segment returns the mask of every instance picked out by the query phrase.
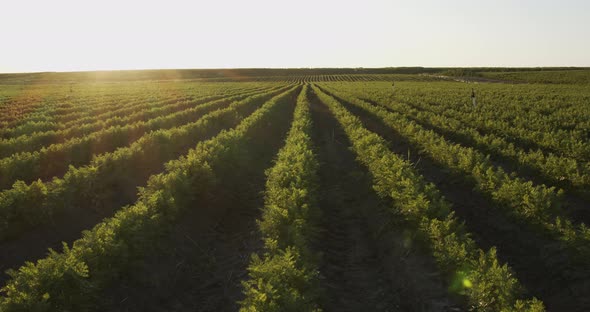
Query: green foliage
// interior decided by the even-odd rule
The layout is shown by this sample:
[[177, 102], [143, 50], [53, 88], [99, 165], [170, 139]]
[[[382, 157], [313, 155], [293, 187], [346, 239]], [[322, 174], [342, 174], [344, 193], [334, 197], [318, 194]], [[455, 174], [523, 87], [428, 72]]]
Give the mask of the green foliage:
[[7, 295], [0, 299], [0, 310], [4, 312], [37, 310], [42, 311], [91, 311], [100, 308], [96, 303], [99, 292], [125, 272], [133, 269], [134, 262], [151, 250], [161, 236], [184, 210], [192, 207], [196, 200], [206, 196], [213, 188], [223, 187], [215, 177], [218, 170], [223, 164], [228, 154], [235, 154], [236, 150], [244, 148], [244, 140], [247, 135], [275, 114], [284, 113], [285, 102], [296, 89], [295, 87], [272, 98], [252, 114], [244, 119], [236, 128], [223, 132], [212, 139], [201, 142], [185, 156], [169, 163], [166, 171], [150, 178], [147, 187], [143, 188], [137, 202], [118, 211], [114, 217], [106, 219], [91, 230], [85, 232], [82, 238], [74, 242], [71, 249], [67, 248], [61, 254], [51, 253], [49, 257], [27, 265], [22, 269], [11, 273], [12, 279], [0, 290]]
[[294, 312], [303, 311], [320, 311], [316, 304], [317, 294], [309, 290], [317, 280], [317, 274], [312, 270], [302, 266], [301, 263], [305, 262], [293, 247], [270, 254], [265, 254], [264, 260], [254, 254], [249, 269], [249, 280], [243, 282], [244, 291], [246, 299], [241, 302], [241, 307], [240, 311], [290, 311]]
[[518, 71], [512, 72], [483, 72], [481, 75], [488, 78], [510, 81], [514, 81], [532, 83], [555, 84], [573, 84], [586, 85], [590, 84], [590, 70], [578, 70], [556, 71], [549, 71], [539, 70], [541, 71], [519, 72]]
[[[150, 174], [154, 174], [163, 169], [162, 164], [183, 154], [195, 140], [209, 137], [225, 128], [235, 126], [248, 114], [270, 97], [285, 90], [282, 88], [258, 94], [233, 102], [223, 109], [218, 104], [227, 100], [222, 100], [200, 105], [195, 108], [197, 120], [171, 129], [163, 129], [147, 133], [131, 145], [118, 149], [114, 152], [95, 156], [90, 165], [78, 168], [70, 167], [64, 176], [47, 183], [37, 181], [29, 185], [19, 182], [13, 188], [0, 193], [0, 240], [18, 234], [39, 224], [51, 221], [48, 217], [61, 211], [78, 207], [89, 209], [100, 209], [104, 206], [110, 207], [115, 202], [135, 200], [136, 187], [144, 184]], [[38, 187], [46, 191], [34, 193]]]
[[[380, 119], [387, 125], [405, 137], [436, 161], [473, 179], [477, 190], [490, 196], [494, 202], [512, 217], [523, 223], [530, 224], [570, 246], [569, 252], [576, 257], [585, 257], [590, 256], [585, 248], [574, 248], [577, 246], [590, 243], [587, 236], [581, 233], [582, 229], [578, 228], [567, 222], [563, 222], [558, 226], [559, 218], [563, 219], [566, 214], [563, 210], [563, 191], [541, 184], [536, 186], [531, 182], [507, 173], [500, 167], [496, 166], [489, 156], [476, 149], [451, 142], [446, 138], [412, 120], [402, 113], [385, 109], [386, 104], [376, 105], [355, 96], [349, 91], [343, 91], [338, 87], [337, 95], [354, 105], [374, 115]], [[377, 103], [384, 102], [391, 102], [390, 98], [382, 96]], [[568, 234], [572, 232], [581, 232], [574, 235]], [[545, 165], [539, 163], [538, 167]], [[567, 226], [568, 230], [562, 229]]]
[[[434, 129], [451, 140], [469, 145], [491, 155], [506, 158], [513, 160], [515, 167], [524, 166], [535, 170], [551, 185], [572, 189], [576, 192], [583, 192], [590, 187], [590, 172], [578, 161], [569, 157], [544, 152], [540, 150], [528, 150], [512, 143], [499, 134], [482, 132], [480, 122], [470, 122], [465, 118], [469, 115], [462, 112], [454, 112], [452, 105], [428, 105], [421, 101], [416, 101], [412, 96], [412, 103], [391, 100], [390, 95], [381, 89], [369, 90], [364, 89], [359, 91], [347, 89], [359, 97], [375, 100], [384, 106], [398, 114], [402, 114], [419, 124]], [[545, 121], [542, 126], [544, 131], [547, 126]], [[528, 111], [526, 115], [532, 115]], [[522, 168], [524, 173], [529, 174]], [[554, 108], [555, 113], [559, 112]]]
[[[3, 303], [3, 311], [52, 311], [57, 309], [64, 311], [77, 311], [86, 310], [91, 307], [92, 290], [93, 286], [88, 280], [89, 272], [87, 265], [75, 256], [71, 249], [64, 245], [64, 252], [60, 254], [51, 250], [48, 258], [40, 260], [37, 264], [28, 262], [17, 271], [8, 271], [13, 280], [1, 290], [7, 295]], [[56, 280], [61, 281], [56, 284]]]
[[452, 69], [449, 69], [440, 73], [442, 75], [450, 76], [455, 77], [474, 77], [481, 76], [481, 74], [476, 70], [478, 69], [460, 68], [456, 68]]
[[476, 310], [481, 311], [498, 311], [498, 308], [502, 308], [509, 307], [514, 304], [516, 300], [515, 296], [519, 291], [517, 281], [512, 276], [512, 274], [506, 264], [500, 266], [496, 254], [496, 250], [493, 248], [486, 253], [480, 250], [480, 255], [478, 261], [472, 265], [473, 269], [467, 277], [471, 282], [471, 287], [467, 288], [468, 295], [471, 303]]
[[[26, 89], [1, 87], [0, 94], [0, 158], [0, 189], [9, 188], [0, 193], [0, 242], [18, 236], [35, 226], [53, 221], [65, 209], [113, 209], [140, 199], [99, 224], [61, 253], [50, 251], [48, 257], [9, 272], [11, 279], [1, 290], [0, 311], [97, 311], [100, 292], [133, 268], [187, 208], [196, 208], [212, 191], [226, 186], [220, 182], [239, 167], [248, 166], [247, 136], [264, 129], [269, 120], [281, 113], [294, 89], [264, 101], [286, 90], [285, 85], [272, 83], [232, 84], [138, 82], [133, 84], [80, 84], [81, 93], [64, 92], [64, 85], [35, 85]], [[495, 249], [480, 250], [434, 185], [426, 182], [406, 159], [390, 152], [385, 140], [363, 128], [361, 122], [337, 102], [342, 99], [378, 118], [440, 164], [464, 176], [503, 213], [555, 240], [564, 250], [582, 262], [590, 255], [590, 229], [567, 218], [565, 194], [590, 199], [589, 89], [583, 86], [585, 72], [478, 73], [463, 68], [445, 74], [463, 76], [480, 75], [494, 79], [550, 83], [554, 85], [463, 84], [444, 82], [414, 84], [409, 80], [434, 80], [427, 76], [392, 74], [386, 71], [371, 75], [334, 72], [326, 75], [303, 71], [287, 79], [294, 81], [331, 81], [313, 89], [343, 125], [359, 159], [369, 170], [378, 196], [392, 201], [391, 218], [403, 216], [429, 249], [453, 293], [463, 297], [469, 309], [480, 311], [545, 311], [542, 301], [522, 298], [522, 288], [508, 266], [499, 262]], [[319, 311], [318, 255], [309, 247], [316, 237], [319, 211], [317, 204], [317, 162], [310, 137], [311, 125], [306, 86], [299, 96], [292, 127], [274, 166], [267, 171], [265, 202], [258, 225], [264, 241], [264, 250], [251, 256], [248, 279], [243, 282], [245, 298], [240, 304], [243, 311]], [[479, 106], [473, 109], [468, 98], [472, 87], [476, 89]], [[266, 76], [261, 80], [278, 81], [286, 77]], [[396, 91], [392, 96], [389, 80], [396, 80]], [[218, 136], [194, 146], [196, 141], [208, 139], [222, 131]], [[530, 182], [529, 176], [544, 184]], [[245, 118], [262, 104], [262, 108]]]
[[275, 165], [267, 171], [267, 179], [265, 195], [265, 204], [262, 217], [258, 224], [264, 240], [266, 252], [261, 256], [254, 254], [249, 267], [249, 279], [243, 283], [245, 298], [241, 303], [241, 311], [319, 311], [317, 300], [319, 294], [316, 262], [318, 256], [311, 251], [309, 245], [317, 231], [319, 212], [316, 199], [318, 162], [315, 156], [310, 135], [311, 125], [307, 95], [308, 90], [306, 85], [299, 95], [292, 125], [284, 147], [279, 151]]
[[[472, 308], [478, 311], [496, 311], [513, 309], [517, 303], [516, 299], [520, 296], [520, 286], [506, 265], [500, 266], [494, 249], [486, 253], [479, 249], [450, 211], [450, 205], [446, 203], [434, 186], [425, 182], [408, 161], [389, 151], [385, 140], [364, 128], [360, 120], [349, 112], [335, 99], [318, 88], [313, 87], [321, 101], [326, 104], [343, 127], [352, 144], [358, 158], [369, 170], [373, 177], [375, 188], [380, 196], [392, 198], [394, 205], [394, 216], [399, 212], [417, 224], [416, 230], [426, 239], [440, 268], [450, 276], [451, 291], [464, 295]], [[519, 302], [518, 304], [533, 305], [535, 299]], [[417, 127], [407, 127], [417, 132]]]
[[214, 96], [207, 97], [203, 100], [181, 103], [179, 108], [186, 108], [179, 111], [178, 107], [164, 106], [165, 110], [157, 110], [141, 119], [136, 120], [128, 118], [117, 118], [124, 123], [106, 126], [104, 122], [98, 122], [98, 130], [88, 133], [82, 132], [80, 137], [70, 129], [79, 129], [79, 127], [69, 129], [62, 131], [52, 131], [23, 136], [5, 141], [0, 141], [0, 151], [12, 156], [0, 159], [0, 189], [7, 188], [13, 181], [20, 180], [27, 182], [40, 178], [44, 180], [64, 174], [69, 165], [79, 166], [89, 163], [95, 155], [113, 151], [119, 148], [127, 146], [137, 141], [151, 131], [162, 131], [190, 123], [204, 114], [221, 108], [229, 103], [257, 94], [251, 92], [226, 97]]

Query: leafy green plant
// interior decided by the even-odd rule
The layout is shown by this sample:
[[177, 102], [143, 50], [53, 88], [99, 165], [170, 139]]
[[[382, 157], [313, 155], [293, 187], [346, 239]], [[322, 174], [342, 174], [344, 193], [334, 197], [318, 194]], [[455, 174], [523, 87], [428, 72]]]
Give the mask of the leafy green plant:
[[544, 310], [542, 303], [535, 299], [524, 301], [516, 301], [521, 292], [521, 287], [506, 265], [500, 266], [494, 250], [486, 252], [480, 250], [450, 210], [450, 206], [442, 197], [433, 185], [426, 183], [409, 162], [394, 153], [390, 152], [384, 139], [364, 128], [360, 120], [349, 112], [336, 100], [316, 87], [313, 88], [320, 100], [327, 105], [344, 129], [360, 162], [364, 164], [373, 176], [375, 190], [381, 197], [393, 199], [393, 216], [400, 212], [416, 224], [416, 229], [430, 246], [433, 255], [440, 267], [449, 277], [450, 289], [456, 293], [465, 296], [471, 308], [478, 311], [509, 311], [526, 307], [533, 311]]
[[201, 142], [184, 157], [168, 162], [166, 172], [151, 176], [146, 187], [141, 190], [140, 197], [137, 202], [118, 211], [114, 217], [106, 219], [87, 232], [61, 254], [53, 253], [48, 257], [11, 273], [12, 279], [0, 290], [6, 295], [0, 299], [0, 308], [3, 312], [36, 310], [41, 311], [63, 311], [94, 310], [98, 309], [96, 302], [99, 291], [123, 273], [131, 269], [135, 261], [151, 249], [164, 232], [171, 226], [182, 212], [213, 189], [221, 186], [216, 178], [216, 170], [223, 166], [225, 159], [245, 147], [243, 142], [247, 135], [276, 114], [284, 113], [289, 97], [297, 88], [293, 88], [272, 98], [232, 130], [223, 132], [212, 139]]
[[311, 251], [309, 244], [313, 240], [317, 225], [319, 210], [317, 206], [316, 191], [318, 187], [317, 174], [319, 164], [315, 156], [310, 135], [311, 131], [311, 122], [309, 112], [309, 102], [307, 98], [308, 87], [306, 85], [298, 97], [293, 123], [284, 147], [279, 151], [275, 165], [267, 173], [265, 204], [262, 217], [258, 224], [265, 243], [265, 252], [261, 255], [253, 254], [249, 269], [249, 279], [243, 282], [244, 292], [246, 297], [241, 303], [241, 311], [319, 311], [317, 300], [320, 292], [318, 286], [317, 255]]

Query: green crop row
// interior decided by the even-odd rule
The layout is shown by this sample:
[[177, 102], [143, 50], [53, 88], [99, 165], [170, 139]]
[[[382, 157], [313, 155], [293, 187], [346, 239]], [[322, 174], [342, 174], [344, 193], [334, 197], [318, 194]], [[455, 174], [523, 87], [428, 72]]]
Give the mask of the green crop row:
[[[585, 89], [578, 86], [552, 86], [495, 84], [469, 85], [453, 83], [439, 84], [404, 85], [395, 92], [398, 100], [436, 108], [445, 108], [451, 112], [455, 112], [485, 119], [491, 118], [525, 130], [561, 133], [565, 135], [583, 138], [583, 134], [577, 124], [587, 122], [587, 112], [585, 108], [590, 93]], [[475, 90], [479, 105], [474, 109], [469, 101], [469, 96], [472, 88]], [[380, 86], [372, 91], [391, 95], [391, 91], [385, 86]]]
[[402, 214], [416, 224], [416, 229], [428, 243], [434, 257], [442, 270], [448, 275], [451, 289], [465, 296], [471, 309], [479, 311], [544, 311], [543, 304], [537, 300], [519, 300], [521, 287], [508, 267], [499, 263], [494, 249], [485, 252], [478, 248], [467, 232], [451, 211], [452, 207], [444, 199], [433, 185], [425, 182], [415, 170], [412, 164], [390, 151], [384, 139], [364, 128], [360, 120], [349, 112], [336, 100], [319, 89], [314, 87], [319, 99], [328, 106], [345, 131], [360, 162], [367, 167], [373, 177], [374, 187], [380, 197], [392, 199], [393, 203], [392, 217]]
[[[541, 174], [541, 178], [555, 186], [561, 186], [572, 190], [576, 193], [586, 193], [590, 185], [590, 164], [585, 165], [575, 159], [550, 153], [546, 153], [540, 150], [526, 150], [507, 141], [502, 137], [492, 133], [482, 134], [477, 129], [454, 118], [429, 110], [421, 109], [393, 100], [389, 94], [367, 90], [356, 92], [352, 90], [349, 94], [368, 99], [385, 107], [392, 109], [397, 113], [409, 116], [415, 121], [447, 132], [454, 136], [466, 137], [478, 149], [486, 153], [495, 154], [511, 159], [514, 165], [523, 166], [534, 169]], [[340, 88], [331, 89], [340, 92], [348, 92]], [[332, 87], [325, 84], [323, 87]]]
[[62, 143], [69, 139], [86, 136], [90, 135], [100, 130], [115, 126], [123, 126], [133, 124], [142, 121], [148, 121], [154, 118], [167, 115], [192, 108], [196, 105], [212, 101], [221, 99], [225, 97], [254, 92], [230, 90], [226, 93], [218, 93], [214, 95], [208, 95], [195, 99], [174, 101], [177, 99], [163, 101], [148, 105], [144, 104], [134, 105], [130, 107], [125, 106], [125, 112], [121, 112], [115, 116], [104, 119], [99, 119], [92, 122], [77, 126], [60, 129], [34, 133], [0, 141], [0, 157], [7, 157], [18, 152], [31, 152], [49, 145]]
[[305, 86], [298, 98], [293, 122], [284, 147], [279, 151], [275, 165], [267, 173], [265, 200], [262, 218], [258, 223], [264, 242], [264, 254], [254, 254], [248, 269], [249, 279], [243, 282], [245, 298], [241, 303], [241, 311], [318, 311], [317, 300], [319, 295], [317, 257], [311, 250], [309, 245], [317, 228], [319, 210], [317, 204], [318, 179], [317, 174], [319, 164], [314, 153], [311, 137], [311, 123], [307, 93], [309, 87]]
[[[125, 94], [109, 97], [102, 96], [98, 94], [93, 94], [96, 96], [82, 96], [71, 97], [63, 91], [59, 94], [57, 90], [44, 90], [39, 99], [28, 99], [29, 103], [13, 103], [11, 109], [20, 111], [20, 117], [16, 117], [9, 122], [4, 122], [0, 130], [0, 136], [4, 138], [8, 138], [56, 127], [59, 128], [63, 124], [78, 118], [93, 116], [111, 110], [120, 108], [131, 103], [143, 95], [137, 90]], [[158, 93], [150, 91], [146, 94], [142, 94], [152, 102], [162, 97], [151, 96]], [[178, 96], [170, 94], [173, 98]]]
[[[513, 140], [524, 147], [534, 149], [541, 148], [553, 153], [583, 161], [590, 161], [590, 143], [588, 143], [588, 128], [590, 124], [588, 110], [588, 100], [590, 96], [587, 90], [572, 86], [554, 86], [555, 90], [548, 87], [541, 88], [537, 86], [517, 86], [513, 88], [488, 86], [476, 86], [479, 104], [476, 110], [472, 108], [471, 104], [467, 104], [470, 90], [462, 90], [455, 85], [432, 86], [423, 86], [418, 90], [399, 90], [395, 96], [397, 100], [415, 105], [419, 108], [426, 108], [449, 117], [455, 118], [483, 132], [494, 133], [505, 138]], [[384, 95], [392, 92], [381, 86], [378, 92]]]
[[[55, 131], [78, 127], [90, 123], [115, 117], [123, 117], [136, 112], [139, 108], [160, 106], [167, 105], [202, 97], [226, 93], [227, 91], [240, 92], [240, 90], [253, 91], [258, 88], [227, 88], [208, 86], [203, 86], [189, 94], [178, 94], [169, 90], [168, 94], [160, 89], [150, 90], [145, 90], [145, 93], [137, 93], [143, 89], [133, 90], [128, 94], [122, 94], [107, 98], [99, 96], [81, 98], [67, 98], [60, 100], [53, 99], [43, 105], [33, 113], [29, 115], [16, 126], [0, 129], [0, 136], [6, 138], [16, 138], [23, 135], [28, 135], [37, 132]], [[55, 104], [58, 100], [61, 104]]]
[[36, 225], [49, 222], [61, 212], [71, 209], [93, 209], [102, 210], [118, 203], [133, 200], [138, 186], [142, 185], [150, 175], [162, 170], [165, 162], [180, 156], [198, 140], [206, 139], [225, 128], [235, 126], [241, 119], [270, 97], [283, 91], [271, 91], [231, 103], [228, 107], [222, 108], [218, 105], [200, 106], [200, 112], [212, 111], [197, 120], [180, 127], [159, 130], [148, 133], [129, 146], [95, 157], [89, 165], [79, 168], [71, 167], [62, 178], [55, 178], [50, 182], [35, 181], [28, 185], [23, 182], [16, 182], [12, 188], [0, 193], [0, 240], [17, 236]]
[[[226, 90], [235, 89], [236, 91], [241, 88], [208, 84], [200, 85], [193, 89], [180, 91], [178, 86], [171, 86], [163, 87], [151, 84], [136, 84], [138, 85], [88, 87], [73, 93], [58, 87], [46, 89], [41, 89], [41, 99], [24, 105], [30, 106], [29, 112], [20, 118], [0, 127], [0, 137], [9, 138], [32, 133], [50, 130], [58, 130], [114, 116], [124, 116], [133, 111], [132, 107], [148, 106], [159, 102], [170, 104], [182, 100], [189, 100], [193, 98], [222, 93]], [[17, 110], [22, 108], [23, 104], [18, 101], [11, 108]], [[258, 87], [256, 85], [242, 87], [246, 90]]]
[[562, 209], [562, 195], [563, 191], [543, 185], [535, 185], [531, 182], [513, 176], [493, 164], [489, 157], [472, 148], [450, 143], [443, 137], [431, 131], [426, 130], [414, 122], [407, 119], [404, 115], [395, 113], [357, 98], [338, 93], [339, 97], [381, 119], [384, 123], [414, 144], [436, 161], [471, 178], [475, 184], [478, 191], [489, 195], [491, 199], [509, 215], [522, 222], [533, 226], [538, 230], [546, 232], [569, 246], [573, 255], [585, 257], [590, 256], [590, 229], [583, 224], [577, 226], [565, 218]]
[[8, 103], [1, 108], [0, 121], [0, 128], [10, 127], [20, 123], [20, 121], [33, 112], [37, 110], [43, 109], [43, 105], [50, 101], [47, 100], [54, 97], [57, 93], [53, 90], [44, 90], [40, 88], [21, 87], [17, 94], [14, 95], [9, 99]]
[[212, 139], [200, 143], [185, 156], [166, 164], [166, 172], [150, 177], [147, 187], [140, 191], [140, 196], [136, 203], [121, 210], [114, 217], [106, 219], [91, 230], [84, 233], [82, 238], [76, 241], [71, 248], [65, 248], [62, 253], [51, 252], [48, 257], [34, 263], [28, 263], [17, 271], [10, 272], [12, 278], [2, 289], [4, 295], [0, 300], [0, 310], [4, 312], [21, 311], [87, 311], [98, 310], [99, 293], [127, 272], [142, 256], [151, 251], [158, 240], [176, 221], [179, 215], [188, 209], [207, 209], [198, 202], [214, 189], [223, 187], [216, 173], [230, 161], [236, 165], [240, 162], [240, 151], [247, 147], [245, 138], [251, 133], [266, 125], [277, 114], [285, 114], [291, 94], [297, 91], [295, 87], [288, 91], [272, 98], [232, 130], [223, 132]]
[[15, 181], [19, 180], [29, 183], [37, 179], [45, 180], [64, 174], [70, 165], [77, 166], [84, 165], [91, 161], [97, 155], [115, 150], [133, 143], [147, 133], [155, 130], [172, 128], [192, 121], [203, 113], [230, 103], [235, 100], [247, 97], [248, 94], [244, 94], [209, 102], [186, 110], [154, 118], [147, 121], [140, 121], [122, 126], [115, 126], [101, 130], [84, 137], [71, 139], [62, 143], [52, 145], [34, 152], [18, 153], [0, 160], [0, 189], [5, 189], [11, 186]]

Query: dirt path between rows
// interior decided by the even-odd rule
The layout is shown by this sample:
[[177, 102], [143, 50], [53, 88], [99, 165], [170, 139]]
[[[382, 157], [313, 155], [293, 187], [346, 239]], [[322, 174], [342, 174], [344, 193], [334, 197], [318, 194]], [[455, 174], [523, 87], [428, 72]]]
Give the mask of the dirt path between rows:
[[[448, 142], [472, 148], [486, 155], [491, 155], [490, 159], [495, 166], [502, 169], [507, 172], [515, 172], [521, 178], [525, 180], [531, 181], [535, 184], [544, 184], [548, 186], [553, 186], [566, 189], [563, 199], [564, 207], [562, 209], [563, 214], [575, 223], [581, 223], [590, 224], [590, 210], [587, 203], [590, 198], [590, 194], [588, 190], [577, 188], [567, 181], [559, 181], [559, 178], [548, 178], [540, 170], [524, 164], [520, 163], [516, 157], [504, 156], [494, 148], [477, 142], [472, 138], [466, 135], [438, 126], [433, 125], [408, 114], [407, 118], [425, 129], [433, 132], [445, 138]], [[403, 114], [403, 111], [384, 106], [370, 99], [362, 98], [362, 100], [392, 112]], [[465, 123], [452, 118], [448, 118], [463, 124]]]
[[294, 93], [290, 103], [283, 103], [283, 108], [253, 134], [249, 138], [235, 155], [242, 158], [239, 165], [234, 162], [220, 165], [214, 169], [221, 184], [212, 190], [205, 199], [201, 200], [188, 210], [164, 238], [159, 251], [144, 258], [133, 271], [127, 272], [120, 282], [105, 291], [102, 311], [140, 312], [149, 311], [157, 312], [172, 311], [237, 311], [243, 296], [241, 282], [248, 278], [247, 269], [253, 252], [259, 252], [262, 247], [262, 240], [256, 223], [264, 203], [264, 194], [266, 177], [264, 171], [272, 165], [272, 160], [283, 145], [288, 130], [291, 124], [297, 93]]
[[[108, 189], [97, 188], [97, 192], [102, 196], [101, 201], [83, 206], [67, 203], [63, 211], [54, 215], [51, 221], [29, 230], [17, 237], [0, 243], [0, 282], [1, 286], [9, 279], [9, 275], [3, 272], [9, 269], [16, 269], [27, 261], [34, 262], [46, 256], [49, 248], [62, 252], [63, 242], [71, 246], [73, 242], [81, 237], [82, 231], [91, 229], [105, 218], [113, 216], [115, 212], [123, 206], [131, 204], [137, 200], [137, 187], [144, 186], [151, 175], [163, 171], [165, 163], [187, 153], [190, 148], [194, 148], [199, 141], [204, 141], [218, 134], [222, 130], [234, 127], [220, 122], [212, 125], [200, 135], [194, 138], [194, 142], [187, 142], [176, 150], [162, 162], [156, 161], [160, 156], [138, 163], [134, 176], [128, 176], [127, 179], [113, 180], [107, 185]], [[248, 105], [237, 110], [245, 116], [252, 113], [259, 105]], [[225, 108], [230, 105], [232, 101], [227, 101], [211, 111], [214, 111]], [[208, 111], [199, 115], [204, 116]]]
[[590, 282], [590, 272], [587, 264], [567, 256], [561, 245], [524, 225], [519, 224], [505, 216], [492, 202], [491, 198], [474, 190], [475, 185], [471, 180], [438, 163], [407, 141], [403, 136], [393, 130], [377, 118], [347, 102], [339, 99], [346, 107], [363, 121], [364, 126], [393, 143], [389, 146], [393, 152], [409, 157], [426, 181], [434, 183], [444, 196], [452, 205], [459, 218], [465, 221], [468, 230], [481, 248], [485, 250], [495, 246], [500, 261], [509, 265], [514, 269], [516, 276], [529, 292], [525, 296], [535, 296], [546, 304], [548, 311], [588, 311], [590, 307]]
[[312, 98], [312, 115], [314, 126], [314, 141], [316, 145], [320, 162], [320, 193], [319, 205], [322, 210], [321, 229], [316, 248], [323, 255], [320, 267], [321, 278], [321, 286], [325, 292], [322, 308], [327, 311], [451, 311], [451, 307], [443, 284], [436, 276], [432, 261], [417, 254], [405, 243], [400, 224], [391, 224], [391, 217], [384, 217], [389, 204], [380, 200], [371, 187], [371, 178], [366, 169], [356, 162], [354, 154], [349, 149], [350, 144], [344, 132], [327, 108], [314, 97]]

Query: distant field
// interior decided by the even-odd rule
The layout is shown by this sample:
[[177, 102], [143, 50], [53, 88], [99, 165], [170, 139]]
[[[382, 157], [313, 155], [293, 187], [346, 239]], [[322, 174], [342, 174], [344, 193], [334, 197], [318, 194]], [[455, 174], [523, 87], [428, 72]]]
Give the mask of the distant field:
[[515, 81], [534, 83], [568, 84], [583, 84], [587, 85], [590, 84], [590, 70], [572, 70], [568, 71], [546, 71], [524, 72], [485, 72], [481, 74], [483, 77], [502, 80]]
[[14, 85], [49, 84], [112, 82], [163, 81], [240, 82], [305, 82], [338, 81], [424, 81], [442, 80], [436, 76], [489, 78], [495, 80], [510, 82], [573, 84], [587, 84], [590, 80], [590, 68], [442, 68], [402, 67], [400, 68], [350, 68], [252, 69], [196, 69], [162, 70], [112, 71], [80, 72], [55, 72], [12, 74], [0, 74], [0, 85]]
[[359, 73], [331, 70], [272, 70], [162, 71], [13, 74], [0, 75], [0, 256], [1, 282], [0, 311], [460, 311], [590, 311], [590, 208], [590, 70], [479, 72], [476, 77], [523, 84], [448, 81], [443, 69], [406, 69], [395, 71], [365, 69]]

